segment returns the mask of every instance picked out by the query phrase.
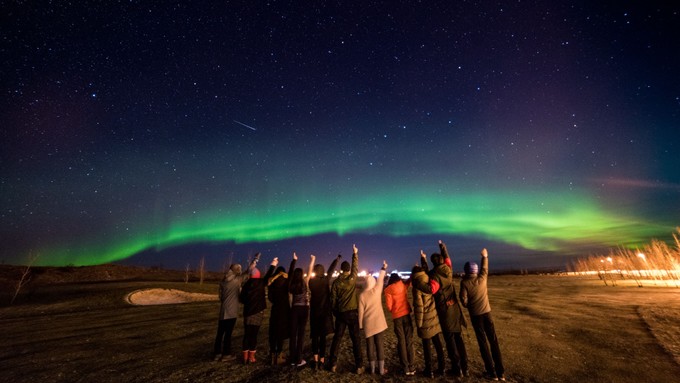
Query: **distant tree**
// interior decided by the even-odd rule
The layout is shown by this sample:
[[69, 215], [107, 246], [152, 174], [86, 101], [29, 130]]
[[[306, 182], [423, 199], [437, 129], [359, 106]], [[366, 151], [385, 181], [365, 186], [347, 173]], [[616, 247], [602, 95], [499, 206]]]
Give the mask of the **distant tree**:
[[199, 262], [198, 270], [199, 276], [199, 284], [201, 284], [202, 285], [204, 280], [205, 274], [205, 257], [202, 257]]

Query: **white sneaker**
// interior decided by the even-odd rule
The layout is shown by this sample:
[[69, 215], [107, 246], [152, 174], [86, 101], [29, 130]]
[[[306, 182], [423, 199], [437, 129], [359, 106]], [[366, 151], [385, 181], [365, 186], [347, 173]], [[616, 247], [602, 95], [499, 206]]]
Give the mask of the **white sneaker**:
[[300, 367], [305, 366], [307, 362], [303, 359], [301, 359], [300, 363], [297, 364], [297, 367]]

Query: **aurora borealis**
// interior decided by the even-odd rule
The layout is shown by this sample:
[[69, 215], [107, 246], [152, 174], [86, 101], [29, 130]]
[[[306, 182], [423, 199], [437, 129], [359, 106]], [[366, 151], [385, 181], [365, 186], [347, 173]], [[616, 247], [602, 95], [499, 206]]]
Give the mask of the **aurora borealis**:
[[133, 1], [124, 3], [4, 4], [2, 29], [0, 216], [3, 263], [24, 263], [30, 254], [40, 254], [37, 263], [48, 265], [83, 265], [117, 261], [177, 267], [205, 255], [211, 268], [220, 268], [228, 254], [242, 260], [256, 250], [269, 257], [314, 251], [322, 262], [357, 242], [368, 263], [388, 259], [393, 267], [409, 267], [421, 248], [434, 251], [437, 239], [444, 239], [456, 256], [473, 258], [484, 245], [504, 268], [564, 265], [565, 259], [618, 246], [637, 246], [653, 238], [668, 239], [680, 220], [680, 75], [680, 7], [658, 2], [631, 5], [530, 1], [502, 5], [480, 2], [384, 2], [296, 4], [276, 1], [260, 4], [244, 2], [163, 5]]

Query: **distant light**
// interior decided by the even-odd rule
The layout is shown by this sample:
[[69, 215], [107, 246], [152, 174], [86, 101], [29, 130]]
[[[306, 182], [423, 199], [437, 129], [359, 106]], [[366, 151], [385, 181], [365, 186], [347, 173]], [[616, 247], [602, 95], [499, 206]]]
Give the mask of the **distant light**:
[[644, 259], [645, 259], [645, 254], [640, 252], [640, 253], [637, 254], [638, 257]]

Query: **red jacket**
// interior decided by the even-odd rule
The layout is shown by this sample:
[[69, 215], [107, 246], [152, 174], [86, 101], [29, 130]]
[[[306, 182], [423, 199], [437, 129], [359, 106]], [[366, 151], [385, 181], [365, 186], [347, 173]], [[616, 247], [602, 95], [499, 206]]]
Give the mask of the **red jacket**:
[[393, 320], [404, 316], [410, 314], [411, 308], [407, 296], [408, 288], [408, 284], [402, 281], [398, 281], [386, 287], [384, 291], [386, 299], [386, 306], [391, 313]]

